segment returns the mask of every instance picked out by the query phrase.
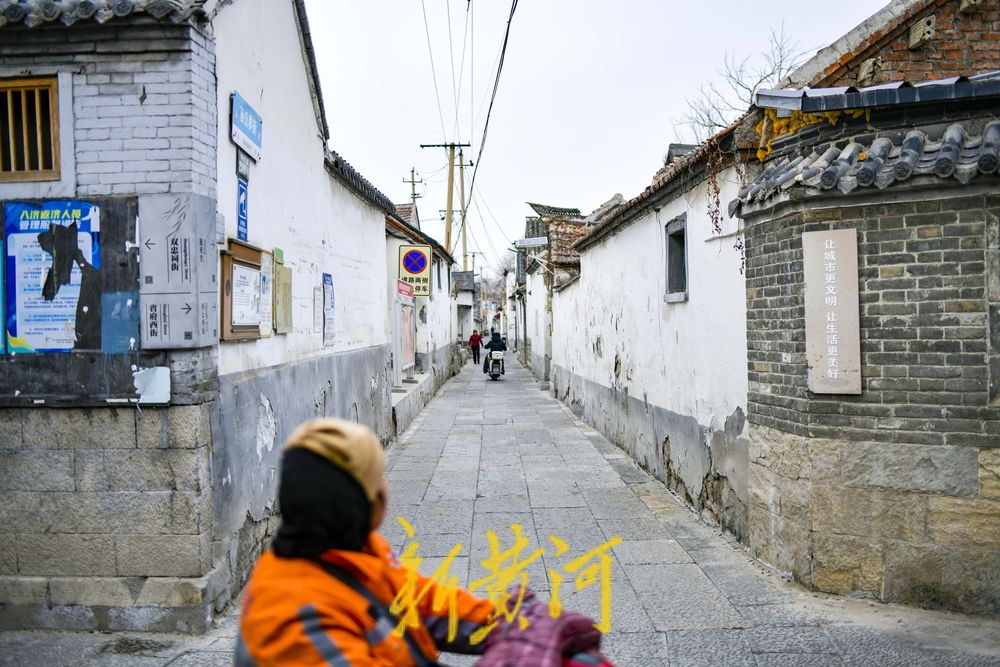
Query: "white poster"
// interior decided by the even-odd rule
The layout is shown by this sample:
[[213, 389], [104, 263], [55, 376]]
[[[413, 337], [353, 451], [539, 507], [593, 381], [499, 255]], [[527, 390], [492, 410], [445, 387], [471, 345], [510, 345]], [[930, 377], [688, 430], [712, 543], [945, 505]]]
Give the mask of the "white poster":
[[332, 347], [335, 342], [335, 297], [333, 281], [331, 274], [323, 273], [323, 347]]
[[314, 287], [313, 302], [313, 332], [322, 332], [323, 326], [323, 291], [322, 287]]
[[267, 252], [263, 252], [261, 256], [261, 309], [259, 327], [261, 337], [268, 337], [272, 335], [273, 329], [274, 267], [273, 256]]
[[233, 269], [232, 326], [259, 326], [261, 321], [261, 271], [240, 265], [234, 264]]

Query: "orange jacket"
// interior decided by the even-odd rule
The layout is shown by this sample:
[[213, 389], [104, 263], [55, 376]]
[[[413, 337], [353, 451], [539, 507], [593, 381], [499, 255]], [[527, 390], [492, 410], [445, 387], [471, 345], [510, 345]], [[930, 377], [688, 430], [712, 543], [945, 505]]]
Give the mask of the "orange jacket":
[[[236, 661], [237, 667], [306, 666], [366, 667], [411, 666], [415, 664], [404, 639], [393, 635], [389, 622], [373, 617], [368, 600], [313, 562], [306, 559], [278, 557], [269, 551], [260, 558], [253, 572], [244, 596]], [[469, 636], [487, 622], [494, 609], [493, 604], [457, 589], [458, 635], [448, 644], [448, 602], [446, 597], [440, 609], [433, 606], [437, 584], [431, 584], [431, 589], [417, 605], [422, 624], [408, 631], [429, 659], [435, 660], [441, 648], [475, 653], [477, 647], [468, 647]], [[385, 539], [373, 531], [363, 552], [330, 550], [322, 558], [349, 572], [388, 607], [406, 582], [409, 571], [396, 561]], [[417, 574], [418, 591], [429, 579]]]

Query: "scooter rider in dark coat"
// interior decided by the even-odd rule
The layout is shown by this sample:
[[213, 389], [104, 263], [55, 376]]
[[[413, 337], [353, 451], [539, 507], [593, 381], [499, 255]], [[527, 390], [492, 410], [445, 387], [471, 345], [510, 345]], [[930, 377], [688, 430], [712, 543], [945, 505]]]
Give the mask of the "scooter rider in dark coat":
[[[499, 333], [494, 331], [490, 340], [484, 346], [485, 349], [489, 351], [507, 351], [507, 346], [503, 341]], [[490, 362], [490, 355], [488, 352], [485, 356], [483, 370], [484, 374], [488, 373], [488, 370]], [[505, 365], [502, 359], [501, 364], [501, 374], [505, 374]]]

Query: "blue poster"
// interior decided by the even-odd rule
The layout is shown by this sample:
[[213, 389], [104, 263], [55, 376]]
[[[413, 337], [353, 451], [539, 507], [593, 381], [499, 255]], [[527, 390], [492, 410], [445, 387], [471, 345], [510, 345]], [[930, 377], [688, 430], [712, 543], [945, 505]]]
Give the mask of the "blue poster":
[[67, 352], [75, 349], [101, 349], [100, 210], [97, 205], [81, 200], [53, 200], [39, 204], [15, 202], [4, 203], [5, 301], [5, 336], [8, 354]]
[[248, 182], [243, 178], [238, 176], [238, 209], [237, 232], [238, 239], [245, 242], [248, 238]]

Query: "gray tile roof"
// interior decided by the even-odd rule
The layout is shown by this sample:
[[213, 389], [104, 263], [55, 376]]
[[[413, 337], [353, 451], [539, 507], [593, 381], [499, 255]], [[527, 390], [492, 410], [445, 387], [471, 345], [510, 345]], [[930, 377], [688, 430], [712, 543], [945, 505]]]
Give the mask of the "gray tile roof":
[[22, 24], [28, 27], [34, 27], [57, 20], [68, 26], [78, 21], [91, 20], [103, 23], [113, 19], [141, 13], [148, 14], [159, 20], [181, 23], [193, 17], [202, 15], [205, 0], [0, 0], [0, 27], [7, 25]]
[[536, 214], [542, 217], [580, 218], [584, 217], [579, 208], [569, 208], [552, 206], [527, 202], [530, 207], [536, 212]]
[[762, 90], [754, 94], [757, 107], [790, 110], [800, 110], [808, 113], [885, 106], [993, 97], [1000, 95], [1000, 70], [968, 77], [964, 76], [917, 82], [901, 81], [860, 88], [852, 86], [832, 88], [813, 88]]
[[326, 164], [329, 171], [334, 177], [361, 198], [387, 214], [398, 215], [392, 201], [364, 177], [340, 155], [334, 151], [329, 151], [326, 158]]
[[943, 131], [932, 132], [916, 129], [869, 135], [863, 140], [859, 137], [814, 145], [809, 152], [786, 156], [770, 164], [755, 181], [741, 189], [736, 199], [729, 203], [729, 216], [739, 215], [744, 206], [761, 203], [796, 186], [820, 191], [836, 189], [846, 194], [858, 188], [886, 188], [913, 176], [926, 175], [967, 183], [978, 176], [992, 178], [1000, 188], [998, 169], [1000, 165], [1000, 121], [992, 121], [976, 133], [969, 132], [964, 124], [956, 123], [945, 126]]

